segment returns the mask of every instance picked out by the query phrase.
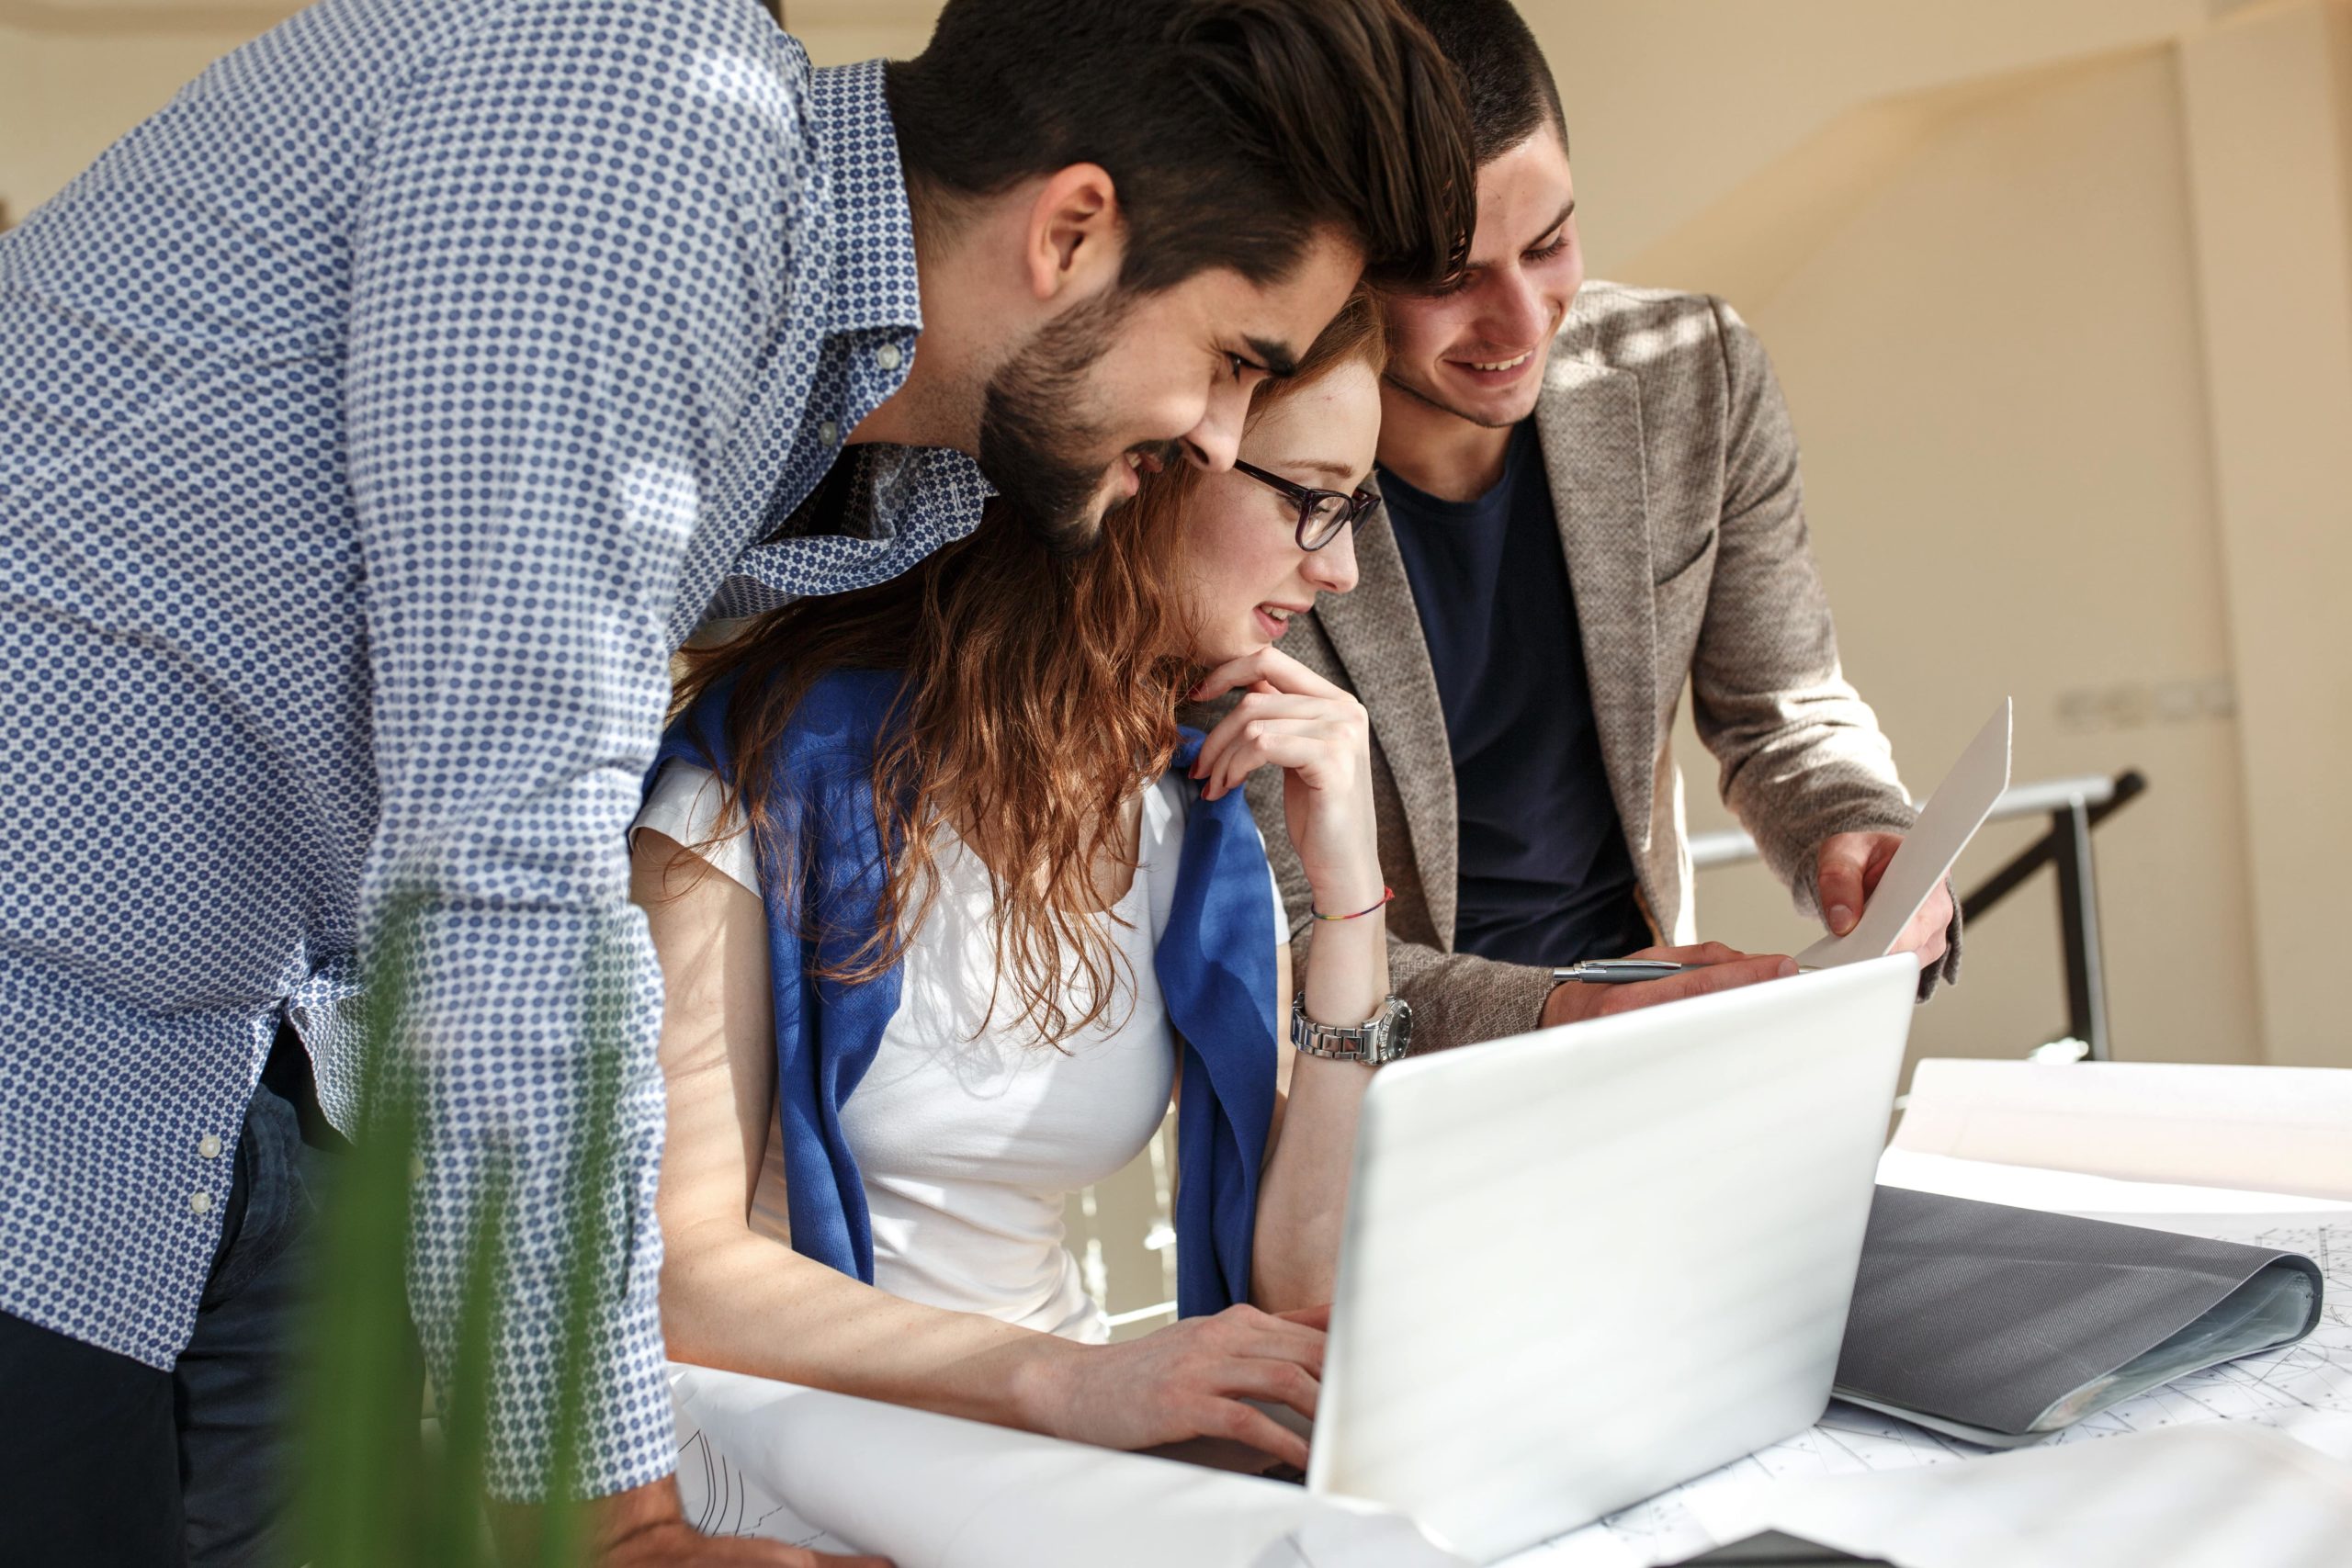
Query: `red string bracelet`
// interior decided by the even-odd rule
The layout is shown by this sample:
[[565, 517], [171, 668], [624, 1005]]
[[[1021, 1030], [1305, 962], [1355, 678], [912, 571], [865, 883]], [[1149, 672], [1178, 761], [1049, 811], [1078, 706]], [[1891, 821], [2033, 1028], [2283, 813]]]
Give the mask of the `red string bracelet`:
[[1316, 920], [1335, 922], [1352, 919], [1376, 912], [1395, 898], [1394, 888], [1384, 886], [1382, 897], [1374, 905], [1364, 909], [1349, 914], [1328, 915], [1310, 908], [1310, 916]]

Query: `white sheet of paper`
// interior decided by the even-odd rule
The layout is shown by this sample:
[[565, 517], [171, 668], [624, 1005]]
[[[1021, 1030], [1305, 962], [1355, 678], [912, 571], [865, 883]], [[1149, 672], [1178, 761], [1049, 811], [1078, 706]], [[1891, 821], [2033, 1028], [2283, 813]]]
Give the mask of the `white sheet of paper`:
[[1883, 956], [1892, 952], [1909, 920], [1929, 898], [2006, 789], [2010, 776], [2012, 700], [2006, 697], [1931, 795], [1870, 897], [1858, 924], [1843, 937], [1826, 936], [1795, 956], [1802, 966], [1830, 967]]
[[745, 1464], [726, 1440], [729, 1424], [724, 1400], [718, 1401], [719, 1437], [702, 1430], [709, 1369], [670, 1362], [670, 1402], [678, 1420], [678, 1505], [688, 1524], [706, 1535], [757, 1538], [820, 1551], [854, 1554], [860, 1549], [807, 1520], [754, 1466]]
[[1401, 1516], [1351, 1500], [1317, 1497], [1296, 1485], [1098, 1448], [729, 1372], [673, 1365], [671, 1379], [681, 1447], [680, 1483], [689, 1517], [718, 1532], [765, 1536], [826, 1550], [881, 1552], [901, 1568], [1466, 1568]]
[[2015, 1207], [2135, 1223], [2171, 1220], [2194, 1224], [2157, 1224], [2156, 1227], [2202, 1234], [2207, 1222], [2249, 1217], [2267, 1221], [2300, 1215], [2323, 1215], [2352, 1223], [2352, 1201], [2284, 1192], [2117, 1179], [2095, 1174], [2030, 1168], [1917, 1151], [1895, 1145], [1883, 1151], [1876, 1173], [1880, 1184]]
[[1918, 1063], [1894, 1146], [1912, 1152], [2148, 1181], [2250, 1189], [2352, 1201], [2352, 1070], [2335, 1068], [2144, 1063], [2044, 1063], [1930, 1058]]
[[[2171, 1568], [2341, 1568], [2352, 1538], [2352, 1467], [2274, 1429], [2208, 1423], [2122, 1436], [2096, 1442], [2024, 1450], [1972, 1462], [1876, 1474], [1817, 1478], [1780, 1489], [1765, 1516], [1770, 1527], [1843, 1550], [1919, 1568], [2140, 1568], [2157, 1562]], [[1736, 1531], [1743, 1521], [1718, 1517], [1710, 1528]]]

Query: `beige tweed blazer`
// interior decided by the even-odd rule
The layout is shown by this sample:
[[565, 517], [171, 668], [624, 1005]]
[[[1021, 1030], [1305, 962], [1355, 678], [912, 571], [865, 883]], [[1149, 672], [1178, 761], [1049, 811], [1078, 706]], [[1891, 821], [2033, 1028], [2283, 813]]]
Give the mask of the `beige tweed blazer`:
[[[1590, 282], [1582, 289], [1554, 348], [1535, 416], [1576, 604], [1606, 772], [1650, 922], [1663, 941], [1697, 940], [1683, 784], [1668, 744], [1678, 703], [1688, 687], [1698, 735], [1718, 762], [1723, 795], [1805, 914], [1814, 914], [1813, 863], [1819, 844], [1838, 830], [1907, 829], [1915, 817], [1872, 712], [1842, 676], [1828, 604], [1808, 547], [1794, 435], [1764, 349], [1729, 307], [1709, 297]], [[1397, 897], [1389, 913], [1392, 981], [1415, 1010], [1417, 1047], [1443, 1047], [1532, 1029], [1551, 985], [1547, 972], [1453, 953], [1458, 867], [1454, 782], [1445, 726], [1411, 589], [1385, 516], [1374, 516], [1357, 532], [1360, 586], [1296, 619], [1280, 647], [1358, 695], [1370, 715], [1381, 865]], [[1298, 940], [1307, 927], [1306, 883], [1283, 825], [1279, 777], [1263, 770], [1250, 791]]]

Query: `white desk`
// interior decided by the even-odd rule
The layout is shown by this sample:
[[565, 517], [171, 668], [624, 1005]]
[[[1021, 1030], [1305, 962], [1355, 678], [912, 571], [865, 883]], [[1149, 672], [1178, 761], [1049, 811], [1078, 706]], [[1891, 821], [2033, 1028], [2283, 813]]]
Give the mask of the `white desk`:
[[[2276, 1078], [2273, 1071], [1972, 1064], [1923, 1065], [1909, 1115], [1880, 1173], [1894, 1184], [2295, 1248], [2319, 1260], [2329, 1282], [2324, 1321], [2301, 1345], [2179, 1379], [2010, 1457], [1984, 1458], [1985, 1450], [1839, 1404], [1815, 1427], [1592, 1526], [1506, 1559], [1507, 1568], [1646, 1568], [1739, 1539], [1768, 1522], [1826, 1521], [1812, 1536], [1837, 1545], [1827, 1529], [1887, 1529], [1938, 1512], [1979, 1525], [2007, 1513], [2033, 1529], [1998, 1551], [1939, 1542], [1951, 1556], [1897, 1561], [2018, 1568], [2046, 1546], [2070, 1565], [2153, 1517], [2148, 1495], [2196, 1517], [2166, 1528], [2165, 1563], [2337, 1564], [2336, 1543], [2352, 1541], [2352, 1073]], [[1442, 1568], [1455, 1562], [1398, 1517], [1311, 1497], [1295, 1486], [1141, 1459], [879, 1404], [695, 1371], [682, 1384], [681, 1492], [704, 1529], [830, 1544], [775, 1494], [786, 1476], [798, 1510], [909, 1568]], [[2299, 1559], [2290, 1539], [2300, 1519], [2328, 1554]], [[2256, 1527], [2287, 1543], [2267, 1557], [2241, 1555]], [[2175, 1471], [2211, 1481], [2203, 1495], [2165, 1480]], [[2163, 1184], [2184, 1160], [2199, 1187]], [[2267, 1170], [2293, 1191], [2249, 1191]], [[1991, 1139], [2006, 1164], [1968, 1158]], [[2017, 1482], [1988, 1505], [1985, 1481]]]

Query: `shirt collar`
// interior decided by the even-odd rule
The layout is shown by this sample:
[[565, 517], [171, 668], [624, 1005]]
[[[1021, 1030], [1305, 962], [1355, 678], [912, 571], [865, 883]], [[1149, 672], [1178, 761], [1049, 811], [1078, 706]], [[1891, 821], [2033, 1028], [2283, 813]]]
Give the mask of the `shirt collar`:
[[828, 168], [834, 243], [830, 303], [833, 331], [922, 331], [922, 319], [911, 218], [895, 130], [884, 88], [884, 60], [813, 70], [810, 91], [815, 130]]

